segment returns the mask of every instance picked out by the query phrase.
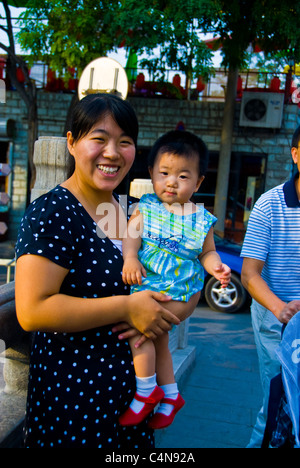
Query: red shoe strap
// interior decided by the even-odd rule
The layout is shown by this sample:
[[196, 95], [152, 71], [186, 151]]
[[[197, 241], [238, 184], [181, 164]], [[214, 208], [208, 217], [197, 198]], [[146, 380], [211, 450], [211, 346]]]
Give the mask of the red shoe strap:
[[176, 406], [177, 404], [177, 398], [176, 400], [168, 398], [164, 398], [161, 402], [162, 403], [170, 404], [171, 405]]
[[135, 400], [145, 403], [152, 404], [156, 404], [157, 402], [157, 400], [156, 399], [151, 397], [152, 396], [146, 397], [141, 396], [136, 393], [134, 397]]

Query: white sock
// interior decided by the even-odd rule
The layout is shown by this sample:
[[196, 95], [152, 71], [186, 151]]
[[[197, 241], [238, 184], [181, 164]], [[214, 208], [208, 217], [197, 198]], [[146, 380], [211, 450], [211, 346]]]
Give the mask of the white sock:
[[[164, 391], [165, 395], [165, 398], [170, 398], [168, 399], [176, 400], [179, 393], [177, 382], [172, 384], [165, 385], [159, 387]], [[169, 416], [174, 408], [174, 406], [166, 403], [161, 403], [159, 407], [157, 412]]]
[[[142, 378], [136, 377], [136, 393], [141, 396], [146, 397], [150, 396], [151, 394], [154, 390], [157, 385], [156, 378], [156, 374], [152, 375], [154, 376]], [[137, 399], [133, 399], [130, 405], [130, 407], [135, 413], [139, 413], [143, 408], [144, 407], [144, 403], [136, 400]]]

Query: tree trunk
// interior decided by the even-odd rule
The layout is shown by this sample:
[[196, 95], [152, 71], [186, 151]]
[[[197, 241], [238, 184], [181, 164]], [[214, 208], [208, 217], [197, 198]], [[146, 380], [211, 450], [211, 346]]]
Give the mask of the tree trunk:
[[229, 72], [226, 96], [223, 122], [221, 138], [221, 147], [219, 159], [217, 182], [215, 199], [214, 214], [218, 219], [215, 230], [222, 237], [224, 237], [226, 211], [227, 203], [230, 169], [234, 120], [235, 107], [237, 90], [238, 74], [239, 73], [238, 69], [231, 69]]

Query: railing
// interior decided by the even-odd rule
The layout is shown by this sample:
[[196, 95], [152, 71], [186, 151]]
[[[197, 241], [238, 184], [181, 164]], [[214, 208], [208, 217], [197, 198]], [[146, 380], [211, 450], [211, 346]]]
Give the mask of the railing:
[[0, 266], [2, 266], [6, 268], [6, 283], [7, 283], [11, 282], [12, 270], [15, 266], [15, 259], [8, 259], [0, 258]]
[[31, 335], [22, 330], [17, 320], [15, 308], [15, 294], [14, 281], [13, 282], [0, 286], [0, 389], [0, 447], [15, 447], [20, 445], [21, 431], [25, 410], [28, 379], [28, 368], [29, 362], [30, 340]]
[[[144, 95], [147, 97], [156, 97], [162, 95], [175, 98], [186, 99], [189, 95], [185, 92], [186, 84], [186, 77], [184, 73], [178, 70], [169, 69], [159, 70], [149, 70], [145, 68], [138, 68], [132, 69], [126, 68], [130, 84], [130, 91], [131, 95]], [[30, 73], [31, 78], [35, 80], [38, 88], [60, 93], [64, 92], [73, 93], [77, 92], [78, 78], [75, 72], [71, 79], [64, 80], [64, 77], [55, 77], [55, 73], [52, 72], [48, 73], [49, 69], [48, 65], [40, 62], [33, 64]], [[205, 100], [224, 101], [225, 97], [227, 82], [227, 72], [223, 69], [215, 69], [215, 76], [210, 77], [203, 89], [199, 92], [198, 78], [191, 81], [189, 98], [196, 100]], [[240, 71], [241, 82], [241, 86], [243, 90], [250, 88], [262, 89], [266, 89], [270, 88], [271, 81], [276, 76], [281, 80], [280, 89], [284, 91], [286, 82], [287, 74], [283, 73], [263, 72], [253, 69]], [[149, 83], [142, 94], [136, 86], [136, 80], [139, 75], [143, 75], [146, 83]], [[294, 75], [294, 83], [297, 88], [300, 81], [298, 75]]]

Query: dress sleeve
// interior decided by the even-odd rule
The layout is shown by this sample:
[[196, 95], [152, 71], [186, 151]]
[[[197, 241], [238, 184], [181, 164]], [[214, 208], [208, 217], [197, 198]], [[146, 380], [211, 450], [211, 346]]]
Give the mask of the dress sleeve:
[[150, 203], [151, 205], [151, 198], [148, 193], [144, 195], [143, 194], [139, 201], [137, 206], [139, 210], [143, 215], [146, 208], [147, 208]]
[[210, 229], [216, 224], [217, 220], [217, 218], [208, 211], [205, 208], [204, 211], [204, 227], [203, 225], [205, 235], [207, 235]]
[[74, 248], [74, 244], [72, 232], [74, 228], [74, 211], [51, 192], [45, 196], [41, 197], [29, 206], [21, 222], [16, 247], [16, 257], [17, 259], [23, 255], [30, 254], [42, 256], [63, 267], [69, 269], [72, 263]]

